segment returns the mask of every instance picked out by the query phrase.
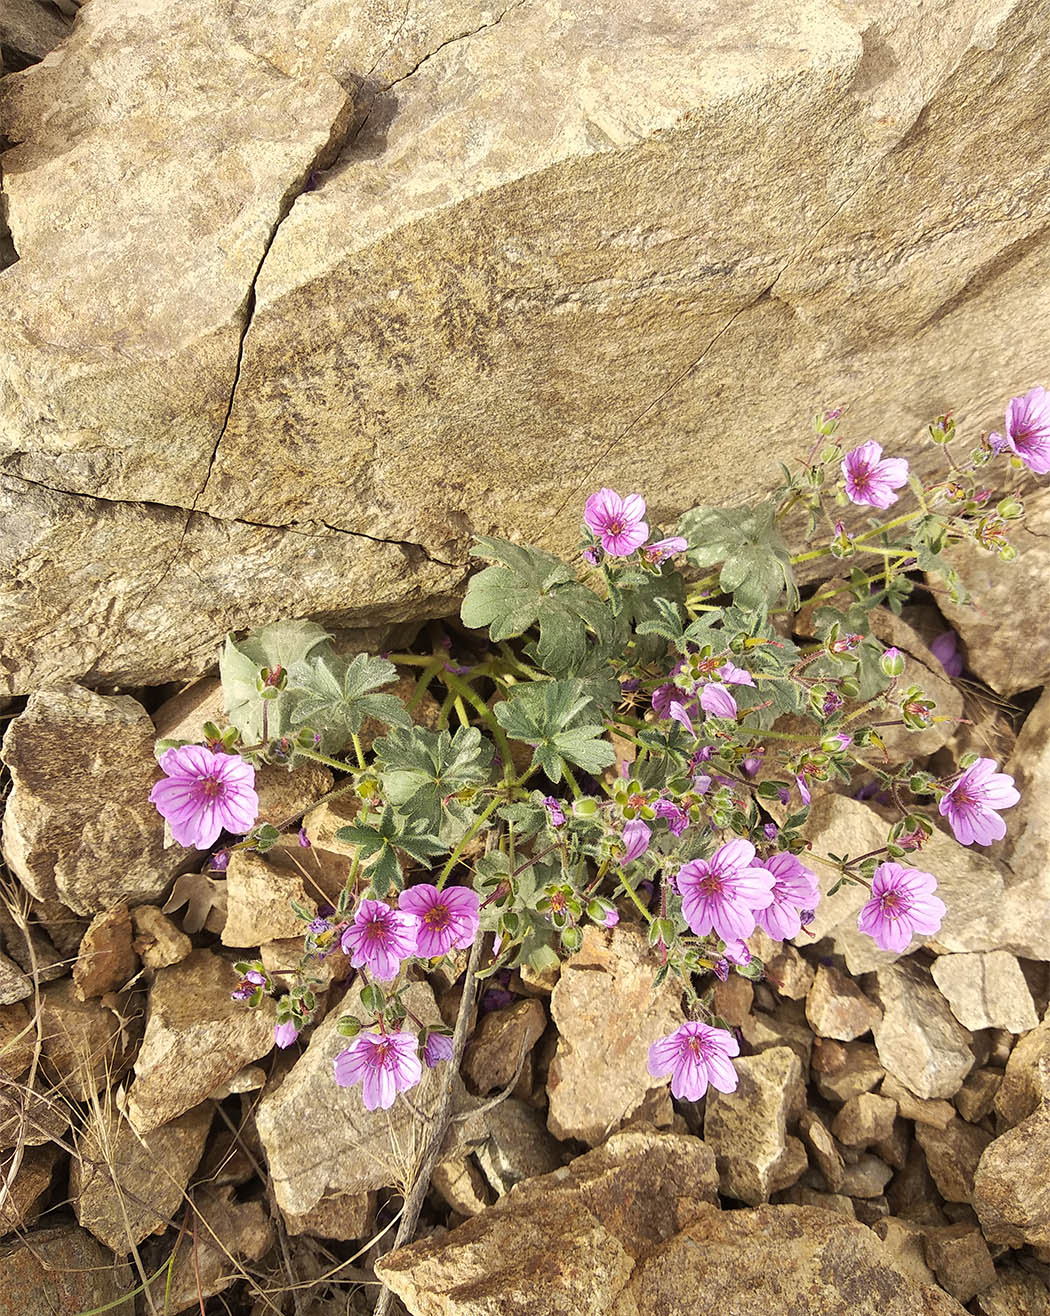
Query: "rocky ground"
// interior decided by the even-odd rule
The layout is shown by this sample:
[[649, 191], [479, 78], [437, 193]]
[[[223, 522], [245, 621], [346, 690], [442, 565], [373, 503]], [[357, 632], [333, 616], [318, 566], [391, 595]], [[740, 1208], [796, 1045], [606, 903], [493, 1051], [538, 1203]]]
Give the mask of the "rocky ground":
[[[222, 713], [218, 682], [205, 678], [182, 690], [103, 694], [80, 687], [40, 690], [4, 713], [6, 887], [0, 920], [0, 1165], [7, 1190], [0, 1215], [0, 1314], [111, 1311], [295, 1312], [299, 1316], [372, 1311], [381, 1280], [415, 1316], [535, 1313], [784, 1312], [1029, 1316], [1050, 1312], [1050, 1017], [1050, 834], [1044, 801], [1050, 788], [1050, 692], [1019, 691], [1017, 656], [968, 637], [987, 684], [948, 683], [919, 638], [934, 618], [913, 611], [884, 623], [966, 723], [943, 726], [923, 750], [932, 755], [980, 743], [1004, 760], [1024, 791], [1005, 842], [981, 853], [937, 831], [923, 853], [949, 909], [938, 936], [898, 959], [855, 932], [860, 895], [848, 887], [822, 901], [809, 937], [778, 949], [757, 933], [752, 946], [767, 963], [766, 980], [718, 983], [715, 1007], [741, 1034], [738, 1092], [679, 1103], [646, 1070], [647, 1045], [682, 1019], [674, 988], [650, 989], [656, 965], [638, 925], [588, 930], [581, 950], [551, 974], [507, 973], [484, 982], [454, 1099], [455, 1115], [432, 1177], [415, 1243], [389, 1253], [402, 1196], [417, 1175], [442, 1081], [437, 1070], [389, 1112], [366, 1113], [358, 1091], [333, 1084], [337, 1017], [355, 1004], [346, 957], [328, 957], [325, 1018], [286, 1052], [274, 1049], [272, 1003], [253, 1012], [231, 999], [237, 958], [258, 956], [278, 980], [296, 964], [302, 942], [292, 899], [311, 909], [334, 897], [353, 853], [333, 836], [348, 815], [326, 767], [261, 770], [262, 818], [303, 823], [269, 854], [234, 853], [225, 874], [207, 869], [205, 856], [165, 844], [164, 824], [147, 801], [156, 735], [191, 738]], [[862, 852], [882, 828], [879, 801], [829, 794], [814, 802], [812, 842], [827, 853]], [[412, 1008], [423, 1021], [455, 1020], [463, 981], [448, 973], [414, 983]]]

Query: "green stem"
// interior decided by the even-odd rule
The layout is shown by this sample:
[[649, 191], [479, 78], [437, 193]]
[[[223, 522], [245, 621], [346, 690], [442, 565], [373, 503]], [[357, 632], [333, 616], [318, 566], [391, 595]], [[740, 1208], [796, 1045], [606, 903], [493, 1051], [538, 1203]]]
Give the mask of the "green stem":
[[[345, 773], [354, 771], [352, 765], [344, 761], [339, 761], [315, 751], [296, 746], [293, 749], [293, 756], [300, 756], [318, 762], [338, 771]], [[361, 767], [366, 766], [362, 760]]]
[[513, 778], [514, 769], [509, 742], [503, 729], [488, 705], [469, 683], [455, 673], [445, 672], [441, 678], [449, 690], [471, 704], [485, 723], [497, 745], [504, 765], [504, 779], [509, 783]]
[[562, 762], [563, 773], [573, 793], [575, 799], [580, 799], [583, 793], [580, 788], [569, 766], [563, 759]]
[[492, 800], [483, 812], [475, 821], [461, 839], [451, 854], [440, 875], [437, 885], [439, 889], [443, 887], [465, 848], [495, 810], [504, 801], [502, 793]]
[[367, 766], [362, 745], [358, 733], [352, 733], [352, 742], [359, 768], [365, 770]]
[[621, 880], [620, 884], [631, 899], [645, 920], [650, 924], [653, 922], [653, 916], [644, 905], [637, 893], [628, 883], [625, 876], [621, 876]]

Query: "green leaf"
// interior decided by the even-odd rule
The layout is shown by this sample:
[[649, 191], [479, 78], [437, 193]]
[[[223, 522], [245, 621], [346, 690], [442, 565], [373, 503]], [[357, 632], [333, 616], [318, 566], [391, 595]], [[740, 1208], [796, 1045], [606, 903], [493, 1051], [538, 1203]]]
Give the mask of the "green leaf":
[[323, 752], [333, 754], [344, 748], [368, 716], [390, 725], [408, 726], [411, 719], [400, 699], [393, 695], [373, 693], [376, 689], [397, 680], [397, 669], [386, 659], [359, 654], [350, 659], [322, 653], [298, 663], [290, 671], [289, 689], [296, 701], [291, 714], [291, 727], [311, 726], [321, 732]]
[[789, 609], [797, 609], [799, 601], [788, 547], [775, 524], [775, 509], [772, 504], [764, 504], [754, 508], [740, 507], [727, 509], [701, 506], [686, 512], [679, 521], [678, 532], [690, 542], [686, 558], [699, 568], [723, 563], [718, 586], [725, 592], [734, 594], [734, 603], [743, 608], [770, 607], [786, 592]]
[[495, 704], [493, 711], [507, 735], [534, 747], [533, 763], [539, 766], [554, 783], [561, 782], [566, 761], [593, 775], [615, 761], [615, 752], [609, 742], [603, 739], [605, 728], [599, 723], [584, 721], [594, 706], [579, 680], [559, 680], [516, 687], [510, 700]]
[[414, 819], [436, 826], [441, 818], [443, 802], [447, 797], [465, 789], [487, 784], [490, 779], [494, 749], [477, 727], [462, 727], [452, 737], [448, 731], [435, 732], [415, 726], [407, 728], [395, 728], [388, 736], [376, 741], [373, 747], [381, 767], [382, 786], [386, 798]]
[[392, 884], [399, 890], [403, 888], [403, 870], [396, 851], [401, 850], [420, 864], [449, 848], [425, 830], [426, 824], [413, 823], [396, 815], [392, 808], [386, 807], [375, 826], [365, 822], [355, 822], [338, 829], [335, 839], [357, 846], [362, 865], [368, 875], [376, 895], [380, 898], [386, 895]]
[[610, 606], [576, 579], [571, 569], [552, 554], [489, 537], [479, 537], [471, 553], [494, 560], [499, 564], [484, 568], [470, 580], [460, 614], [465, 626], [488, 629], [493, 643], [521, 635], [537, 624], [540, 629], [535, 651], [538, 662], [553, 675], [577, 674], [593, 659], [596, 646], [603, 661], [614, 649], [618, 633]]
[[[239, 641], [228, 635], [221, 655], [219, 666], [225, 712], [247, 742], [254, 743], [262, 739], [263, 701], [257, 688], [257, 679], [263, 667], [274, 669], [279, 666], [288, 670], [315, 652], [330, 639], [329, 633], [315, 623], [286, 621], [272, 624]], [[286, 689], [267, 702], [267, 736], [273, 738], [285, 734], [290, 725], [290, 716], [296, 701], [294, 693]]]

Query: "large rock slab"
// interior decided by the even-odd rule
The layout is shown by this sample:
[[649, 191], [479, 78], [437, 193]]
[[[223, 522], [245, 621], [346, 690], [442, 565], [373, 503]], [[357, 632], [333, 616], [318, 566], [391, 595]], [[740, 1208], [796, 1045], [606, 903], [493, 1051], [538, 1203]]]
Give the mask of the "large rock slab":
[[135, 1308], [134, 1297], [126, 1297], [134, 1287], [131, 1268], [122, 1262], [116, 1263], [114, 1255], [76, 1225], [31, 1232], [0, 1247], [0, 1275], [4, 1276], [0, 1290], [0, 1316], [79, 1316], [82, 1312], [102, 1307], [116, 1316], [133, 1316]]
[[174, 876], [191, 862], [195, 852], [179, 846], [164, 849], [164, 822], [147, 797], [159, 775], [154, 754], [154, 728], [147, 712], [136, 700], [126, 696], [102, 696], [76, 685], [60, 690], [42, 690], [33, 695], [4, 735], [2, 754], [13, 778], [3, 821], [3, 853], [8, 866], [34, 896], [46, 900], [57, 899], [80, 915], [102, 913], [122, 900], [149, 901], [162, 898]]
[[588, 925], [581, 950], [565, 962], [551, 997], [551, 1013], [559, 1034], [556, 1052], [550, 1066], [547, 1088], [549, 1097], [548, 1127], [557, 1139], [576, 1138], [595, 1146], [640, 1107], [649, 1093], [666, 1087], [666, 1080], [652, 1079], [647, 1068], [649, 1046], [657, 1039], [674, 1031], [683, 1021], [680, 990], [669, 977], [655, 994], [651, 988], [660, 964], [641, 931], [635, 925], [623, 924], [609, 931]]
[[377, 1263], [377, 1273], [416, 1316], [546, 1316], [564, 1312], [607, 1312], [631, 1274], [636, 1258], [673, 1235], [702, 1203], [714, 1201], [717, 1182], [713, 1156], [702, 1140], [638, 1128], [614, 1135], [606, 1143], [553, 1173], [519, 1183], [497, 1202], [451, 1233], [426, 1239], [392, 1253]]
[[879, 969], [875, 996], [883, 1009], [883, 1018], [874, 1025], [873, 1034], [880, 1061], [888, 1072], [921, 1099], [953, 1097], [976, 1062], [970, 1049], [971, 1035], [953, 1016], [946, 1000], [937, 989], [927, 971], [913, 961], [903, 961]]
[[[775, 484], [784, 426], [805, 428], [816, 396], [850, 400], [853, 430], [918, 435], [926, 419], [952, 405], [964, 427], [992, 427], [1007, 396], [1035, 379], [1049, 350], [1048, 143], [1029, 128], [1050, 105], [1046, 63], [1026, 56], [1043, 38], [1040, 0], [941, 1], [935, 10], [896, 0], [845, 7], [819, 0], [741, 7], [676, 0], [606, 1], [595, 10], [521, 3], [494, 11], [475, 0], [413, 5], [409, 19], [367, 3], [235, 5], [229, 0], [92, 0], [68, 40], [41, 65], [6, 79], [1, 109], [6, 200], [18, 260], [3, 273], [6, 319], [0, 342], [0, 457], [15, 483], [3, 537], [6, 685], [18, 691], [61, 675], [137, 682], [203, 670], [222, 631], [293, 611], [347, 618], [373, 601], [389, 615], [434, 614], [462, 576], [470, 533], [493, 531], [573, 545], [577, 505], [595, 484], [645, 489], [657, 521], [691, 502], [731, 501]], [[742, 397], [748, 401], [747, 437], [736, 436]]]
[[963, 1308], [940, 1289], [918, 1282], [866, 1226], [825, 1210], [791, 1206], [767, 1206], [752, 1210], [721, 1212], [709, 1206], [700, 1208], [693, 1223], [639, 1264], [629, 1283], [610, 1310], [610, 1316], [644, 1316], [648, 1313], [723, 1311], [738, 1316], [767, 1316], [772, 1312], [802, 1316], [962, 1316]]
[[1033, 1114], [989, 1144], [981, 1157], [975, 1173], [972, 1201], [988, 1241], [1016, 1248], [1029, 1244], [1044, 1248], [1050, 1244], [1050, 1108], [1044, 1104]]
[[158, 971], [150, 993], [145, 1034], [135, 1065], [135, 1077], [128, 1096], [127, 1112], [136, 1130], [144, 1134], [190, 1110], [249, 1063], [268, 1053], [273, 1047], [275, 1006], [268, 997], [254, 1010], [230, 997], [240, 978], [229, 961], [207, 950], [196, 950], [183, 961]]

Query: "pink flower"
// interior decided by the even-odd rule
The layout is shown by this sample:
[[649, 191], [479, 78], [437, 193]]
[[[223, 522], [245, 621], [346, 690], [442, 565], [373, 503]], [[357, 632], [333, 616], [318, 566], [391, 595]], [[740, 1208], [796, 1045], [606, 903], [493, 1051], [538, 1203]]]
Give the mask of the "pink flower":
[[473, 890], [460, 886], [453, 886], [440, 890], [436, 886], [424, 883], [415, 885], [401, 892], [398, 901], [399, 909], [419, 919], [415, 953], [426, 959], [443, 955], [453, 948], [464, 949], [472, 945], [479, 926], [479, 897]]
[[695, 1101], [704, 1096], [709, 1086], [727, 1094], [737, 1088], [738, 1078], [729, 1058], [739, 1055], [739, 1044], [730, 1032], [695, 1021], [688, 1021], [672, 1033], [657, 1040], [649, 1048], [648, 1068], [651, 1075], [658, 1078], [671, 1073], [671, 1094], [677, 1098]]
[[641, 820], [632, 820], [625, 824], [622, 835], [625, 848], [621, 863], [628, 863], [638, 858], [648, 850], [651, 838], [650, 828]]
[[670, 800], [661, 799], [656, 801], [654, 808], [656, 815], [667, 820], [669, 828], [673, 835], [680, 836], [689, 825], [688, 815], [681, 807]]
[[361, 1081], [363, 1103], [368, 1110], [387, 1109], [392, 1105], [398, 1092], [413, 1088], [422, 1078], [422, 1066], [418, 1053], [418, 1039], [412, 1031], [403, 1030], [389, 1033], [362, 1033], [334, 1058], [335, 1079], [338, 1085], [346, 1087]]
[[963, 668], [963, 658], [957, 651], [958, 637], [954, 630], [950, 629], [939, 634], [929, 645], [930, 652], [938, 659], [947, 675], [954, 678], [961, 675]]
[[672, 700], [669, 706], [668, 715], [671, 720], [674, 720], [684, 727], [690, 735], [695, 735], [693, 724], [688, 711], [682, 704], [676, 700]]
[[294, 1022], [289, 1020], [275, 1025], [274, 1034], [274, 1040], [277, 1047], [283, 1049], [291, 1045], [299, 1035], [299, 1031]]
[[700, 696], [700, 706], [708, 715], [720, 718], [735, 718], [737, 714], [737, 705], [735, 699], [724, 684], [715, 682], [704, 686]]
[[566, 816], [559, 801], [553, 797], [545, 797], [543, 803], [547, 812], [550, 825], [555, 828], [563, 826], [566, 821]]
[[396, 976], [402, 960], [416, 954], [419, 920], [414, 914], [392, 909], [383, 902], [365, 899], [358, 904], [353, 921], [343, 932], [341, 942], [343, 952], [351, 956], [351, 964], [355, 967], [367, 967], [378, 980], [388, 981]]
[[775, 854], [760, 862], [773, 876], [772, 902], [757, 912], [756, 919], [759, 926], [775, 941], [784, 941], [798, 936], [802, 925], [800, 910], [814, 910], [820, 899], [819, 883], [815, 874], [803, 866], [796, 856], [786, 851]]
[[614, 909], [610, 909], [606, 912], [602, 922], [604, 927], [608, 928], [612, 928], [618, 925], [620, 918], [619, 913]]
[[623, 498], [607, 487], [588, 497], [585, 507], [584, 520], [589, 529], [600, 538], [602, 547], [610, 556], [627, 557], [643, 545], [650, 529], [645, 518], [645, 502], [638, 494], [632, 494]]
[[906, 950], [914, 931], [928, 936], [937, 932], [946, 911], [943, 902], [933, 894], [938, 884], [931, 874], [890, 862], [877, 866], [872, 881], [872, 897], [862, 908], [858, 917], [858, 930], [872, 937], [881, 949], [900, 953]]
[[255, 768], [239, 755], [219, 753], [199, 744], [168, 748], [160, 757], [159, 764], [166, 777], [152, 788], [149, 798], [170, 825], [173, 838], [178, 844], [203, 849], [210, 847], [224, 829], [240, 835], [250, 830], [258, 817], [259, 801], [254, 786]]
[[754, 677], [746, 670], [735, 666], [731, 661], [727, 661], [718, 671], [718, 674], [726, 685], [732, 684], [745, 685], [755, 687]]
[[430, 1032], [423, 1049], [423, 1058], [428, 1068], [434, 1068], [439, 1062], [451, 1060], [454, 1053], [453, 1039], [445, 1034]]
[[964, 845], [976, 844], [987, 845], [1003, 838], [1006, 832], [1005, 824], [996, 811], [1011, 807], [1019, 802], [1021, 796], [1014, 786], [1012, 775], [996, 772], [997, 762], [988, 758], [980, 758], [966, 769], [940, 801], [939, 810], [942, 816], [946, 816], [957, 840]]
[[763, 909], [772, 902], [775, 877], [770, 871], [756, 863], [754, 845], [742, 839], [735, 839], [723, 845], [707, 860], [699, 859], [686, 864], [677, 874], [677, 886], [682, 895], [683, 913], [692, 931], [699, 936], [713, 931], [724, 941], [743, 939], [753, 934], [756, 923], [755, 911]]
[[658, 565], [669, 558], [686, 550], [688, 546], [687, 540], [680, 537], [669, 537], [645, 546], [641, 550], [644, 558], [653, 565]]
[[908, 476], [908, 463], [905, 459], [882, 458], [882, 446], [872, 440], [849, 452], [841, 463], [847, 496], [854, 504], [867, 504], [884, 510], [898, 500], [898, 495], [892, 491], [906, 485]]
[[[1036, 387], [1023, 396], [1013, 398], [1007, 406], [1005, 445], [1035, 474], [1050, 474], [1050, 398], [1043, 387]], [[1003, 436], [994, 433], [990, 437], [994, 447], [996, 439], [1003, 441]]]

